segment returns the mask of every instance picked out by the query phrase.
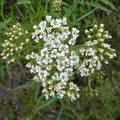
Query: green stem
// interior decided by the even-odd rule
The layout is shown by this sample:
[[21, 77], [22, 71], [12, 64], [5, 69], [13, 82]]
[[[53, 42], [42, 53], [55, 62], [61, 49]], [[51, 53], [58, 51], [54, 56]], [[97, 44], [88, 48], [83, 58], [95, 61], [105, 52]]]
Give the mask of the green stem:
[[30, 80], [26, 77], [26, 72], [20, 61], [17, 61], [17, 62], [20, 67], [21, 72], [24, 76], [26, 80]]
[[56, 120], [62, 120], [60, 119], [64, 109], [64, 105], [62, 100], [60, 100], [61, 106], [61, 108]]
[[8, 75], [9, 79], [8, 77], [9, 81], [9, 85], [8, 85], [10, 89], [11, 87], [11, 81], [12, 77], [9, 69], [9, 64], [7, 62], [6, 65]]

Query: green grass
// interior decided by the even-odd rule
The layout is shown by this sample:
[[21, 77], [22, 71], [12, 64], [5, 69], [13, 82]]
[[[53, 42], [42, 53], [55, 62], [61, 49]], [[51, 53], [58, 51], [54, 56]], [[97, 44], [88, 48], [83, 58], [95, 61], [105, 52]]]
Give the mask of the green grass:
[[[67, 16], [68, 20], [69, 26], [76, 27], [80, 29], [80, 42], [85, 42], [84, 35], [84, 29], [89, 27], [96, 23], [104, 23], [106, 27], [111, 33], [113, 37], [112, 41], [108, 41], [114, 49], [116, 49], [117, 54], [117, 58], [116, 58], [107, 66], [105, 66], [103, 70], [105, 74], [103, 77], [98, 76], [93, 78], [98, 82], [97, 88], [99, 95], [97, 96], [86, 96], [82, 94], [80, 100], [76, 101], [72, 103], [67, 99], [61, 100], [61, 101], [56, 98], [51, 99], [46, 101], [39, 91], [40, 91], [40, 87], [36, 85], [36, 83], [30, 81], [31, 76], [26, 75], [29, 80], [27, 80], [19, 75], [20, 67], [16, 65], [8, 66], [4, 60], [0, 59], [0, 120], [6, 119], [9, 120], [114, 120], [117, 114], [120, 113], [120, 53], [120, 17], [119, 12], [120, 14], [119, 0], [114, 1], [112, 0], [63, 0], [62, 5], [62, 9], [61, 14], [52, 11], [50, 7], [50, 0], [16, 0], [16, 2], [11, 0], [7, 1], [5, 0], [1, 0], [0, 3], [0, 52], [2, 51], [1, 46], [5, 38], [4, 33], [9, 27], [11, 25], [15, 22], [19, 22], [29, 29], [32, 25], [36, 24], [47, 15], [52, 15], [58, 17]], [[16, 72], [16, 66], [18, 67], [18, 72], [16, 76], [11, 76], [15, 79], [10, 81], [10, 76], [11, 72]], [[15, 85], [12, 86], [12, 90], [10, 87], [11, 82], [15, 82]], [[1, 94], [2, 88], [4, 91], [2, 96]], [[19, 80], [17, 87], [16, 85]]]

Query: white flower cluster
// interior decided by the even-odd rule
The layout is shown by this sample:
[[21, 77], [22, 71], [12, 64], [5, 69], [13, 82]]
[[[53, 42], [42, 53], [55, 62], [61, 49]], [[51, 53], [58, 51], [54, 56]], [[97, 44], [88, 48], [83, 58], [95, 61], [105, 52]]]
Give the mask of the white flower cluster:
[[34, 33], [32, 33], [32, 37], [37, 43], [41, 41], [45, 42], [44, 43], [44, 45], [42, 49], [37, 53], [33, 52], [29, 55], [26, 56], [26, 60], [27, 58], [30, 62], [27, 65], [27, 66], [30, 70], [30, 72], [35, 74], [35, 75], [34, 79], [42, 82], [43, 89], [42, 94], [43, 92], [47, 100], [49, 97], [53, 97], [56, 96], [61, 99], [66, 95], [72, 100], [77, 100], [75, 99], [79, 98], [79, 88], [72, 82], [71, 82], [73, 74], [74, 69], [76, 69], [79, 64], [79, 57], [76, 53], [75, 51], [69, 49], [74, 45], [75, 45], [77, 37], [78, 37], [79, 30], [75, 29], [77, 28], [72, 28], [72, 30], [70, 30], [70, 28], [66, 26], [67, 24], [66, 18], [60, 19], [54, 19], [50, 16], [46, 16], [46, 20], [40, 22], [38, 27], [36, 26], [33, 27], [36, 29]]
[[61, 10], [62, 0], [51, 0], [51, 8], [55, 11], [60, 12]]
[[8, 60], [8, 63], [14, 62], [19, 55], [23, 48], [29, 41], [30, 40], [26, 38], [26, 37], [28, 33], [28, 31], [23, 29], [22, 28], [20, 24], [18, 23], [14, 25], [13, 25], [9, 32], [7, 32], [5, 33], [8, 38], [7, 41], [6, 39], [2, 45], [3, 46], [3, 50], [1, 54], [1, 55], [3, 58], [4, 59]]
[[80, 31], [75, 28], [70, 29], [67, 25], [67, 20], [66, 18], [60, 19], [54, 19], [50, 16], [46, 16], [46, 20], [40, 22], [38, 26], [34, 26], [35, 31], [32, 35], [32, 39], [38, 44], [42, 42], [43, 44], [42, 49], [41, 49], [26, 56], [26, 59], [30, 62], [26, 65], [30, 70], [30, 72], [34, 74], [34, 80], [39, 81], [42, 83], [43, 88], [42, 92], [46, 98], [47, 100], [48, 98], [56, 96], [61, 99], [66, 96], [68, 96], [69, 97], [71, 101], [75, 100], [80, 97], [79, 92], [80, 91], [78, 87], [75, 83], [71, 81], [74, 80], [74, 73], [79, 71], [79, 72], [82, 77], [91, 75], [93, 73], [97, 70], [101, 70], [102, 63], [108, 63], [108, 59], [110, 59], [116, 56], [115, 51], [115, 50], [109, 47], [111, 46], [105, 43], [105, 39], [111, 38], [107, 31], [104, 31], [104, 26], [102, 23], [100, 26], [96, 25], [92, 28], [89, 30], [85, 30], [85, 32], [89, 41], [84, 44], [81, 48], [78, 47], [77, 51], [74, 49], [79, 32]]
[[86, 28], [85, 33], [86, 34], [88, 39], [91, 40], [99, 40], [99, 38], [101, 42], [102, 40], [102, 42], [106, 39], [112, 38], [111, 37], [109, 34], [109, 32], [104, 30], [104, 24], [96, 25], [96, 24], [92, 27], [94, 28], [90, 28], [88, 31]]
[[[46, 99], [56, 96], [61, 99], [65, 97], [66, 96], [72, 101], [78, 99], [80, 96], [79, 92], [80, 90], [78, 86], [73, 82], [75, 74], [79, 72], [80, 76], [84, 77], [89, 76], [95, 72], [96, 71], [101, 69], [103, 63], [108, 64], [108, 60], [114, 58], [116, 55], [115, 50], [111, 48], [109, 44], [105, 43], [105, 40], [111, 38], [107, 31], [104, 30], [104, 25], [102, 24], [98, 25], [94, 25], [94, 27], [89, 29], [90, 30], [85, 30], [85, 34], [87, 35], [88, 42], [79, 46], [79, 45], [75, 46], [76, 44], [76, 40], [78, 36], [79, 32], [79, 30], [75, 28], [70, 29], [67, 25], [67, 18], [57, 19], [52, 18], [52, 16], [46, 16], [46, 19], [40, 22], [38, 26], [34, 26], [35, 31], [32, 33], [32, 37], [33, 41], [32, 44], [28, 38], [29, 36], [28, 31], [24, 30], [20, 24], [18, 23], [12, 26], [12, 27], [9, 32], [6, 33], [8, 39], [2, 44], [3, 48], [1, 55], [3, 59], [7, 59], [9, 64], [10, 63], [16, 61], [20, 58], [25, 56], [28, 61], [27, 67], [29, 68], [31, 73], [34, 74], [34, 80], [42, 82], [41, 83], [43, 88], [42, 92], [44, 95]], [[31, 46], [32, 46], [33, 53], [29, 54], [31, 50]]]
[[106, 30], [105, 32], [104, 30], [104, 26], [102, 23], [100, 26], [96, 25], [94, 25], [94, 27], [89, 30], [85, 30], [85, 32], [87, 35], [87, 36], [91, 41], [86, 42], [84, 47], [79, 50], [81, 56], [83, 56], [83, 59], [81, 64], [79, 68], [80, 72], [80, 75], [83, 76], [88, 76], [93, 73], [96, 71], [94, 70], [100, 70], [103, 63], [108, 64], [108, 60], [114, 58], [116, 55], [115, 50], [109, 47], [111, 46], [103, 41], [105, 41], [105, 39], [111, 38], [111, 37]]

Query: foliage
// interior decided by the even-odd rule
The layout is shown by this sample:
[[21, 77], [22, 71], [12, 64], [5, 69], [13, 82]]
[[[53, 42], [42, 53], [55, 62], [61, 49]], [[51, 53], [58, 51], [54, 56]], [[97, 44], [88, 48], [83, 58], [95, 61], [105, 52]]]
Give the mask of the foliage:
[[[75, 81], [77, 84], [84, 85], [86, 89], [81, 89], [87, 94], [81, 94], [80, 99], [76, 101], [71, 103], [68, 99], [60, 100], [53, 98], [47, 101], [44, 98], [39, 92], [41, 89], [40, 84], [37, 86], [36, 82], [30, 82], [31, 75], [29, 77], [29, 72], [25, 69], [25, 65], [24, 60], [17, 64], [11, 65], [6, 64], [1, 58], [0, 61], [0, 119], [17, 120], [34, 120], [34, 119], [38, 120], [39, 118], [43, 120], [55, 119], [60, 120], [114, 120], [120, 111], [120, 100], [119, 102], [120, 96], [119, 92], [120, 90], [120, 71], [119, 73], [120, 67], [120, 54], [119, 56], [120, 50], [119, 46], [120, 44], [119, 38], [120, 34], [119, 32], [120, 24], [120, 17], [119, 13], [120, 11], [119, 4], [120, 4], [119, 0], [112, 2], [109, 0], [101, 0], [97, 1], [93, 0], [63, 0], [62, 5], [61, 14], [57, 12], [52, 12], [51, 5], [51, 0], [19, 0], [15, 1], [9, 0], [10, 1], [0, 0], [0, 15], [1, 19], [0, 24], [0, 52], [2, 51], [1, 48], [3, 42], [6, 38], [4, 32], [8, 30], [9, 26], [16, 22], [20, 22], [23, 25], [29, 30], [31, 30], [31, 25], [38, 24], [40, 20], [41, 20], [47, 15], [51, 15], [56, 17], [59, 16], [66, 16], [68, 19], [68, 23], [70, 27], [76, 27], [80, 29], [80, 41], [76, 41], [79, 43], [83, 43], [86, 41], [84, 31], [84, 29], [92, 26], [93, 24], [103, 22], [109, 31], [109, 28], [114, 39], [108, 41], [114, 49], [116, 49], [117, 54], [117, 58], [115, 58], [108, 66], [104, 65], [104, 69], [99, 73], [96, 72], [95, 75], [90, 77], [92, 89], [87, 87], [87, 83], [88, 79], [84, 80], [80, 77], [76, 77]], [[96, 90], [97, 88], [97, 93], [95, 96]]]

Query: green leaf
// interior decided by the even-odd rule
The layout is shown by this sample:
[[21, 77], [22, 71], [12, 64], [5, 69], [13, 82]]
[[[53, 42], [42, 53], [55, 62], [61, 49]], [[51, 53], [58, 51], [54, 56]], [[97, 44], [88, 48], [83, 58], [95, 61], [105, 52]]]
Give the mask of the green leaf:
[[0, 5], [0, 13], [2, 18], [4, 18], [4, 7], [5, 1], [3, 0], [1, 0]]
[[69, 4], [63, 1], [62, 0], [62, 5], [69, 7]]
[[94, 9], [90, 11], [84, 15], [77, 19], [77, 21], [79, 21], [83, 19], [91, 14], [96, 10], [98, 9], [96, 8], [94, 8]]
[[85, 49], [86, 45], [87, 44], [83, 43], [85, 44], [77, 45], [71, 48], [71, 50], [76, 50], [74, 51], [81, 49], [83, 46]]
[[11, 19], [11, 18], [7, 19], [4, 19], [4, 21], [0, 22], [0, 29], [4, 29], [8, 27], [6, 26], [10, 23]]
[[108, 0], [100, 0], [100, 1], [109, 6], [114, 10], [116, 10], [116, 8], [113, 4], [113, 3]]
[[95, 3], [89, 3], [90, 6], [91, 4], [91, 6], [96, 8], [99, 9], [100, 9], [108, 13], [110, 13], [112, 11], [103, 6], [99, 4]]
[[18, 0], [17, 3], [17, 4], [21, 5], [20, 4], [28, 5], [26, 4], [31, 4], [31, 1], [29, 0]]
[[61, 108], [57, 117], [57, 120], [60, 120], [60, 116], [61, 117], [63, 112], [63, 108]]

